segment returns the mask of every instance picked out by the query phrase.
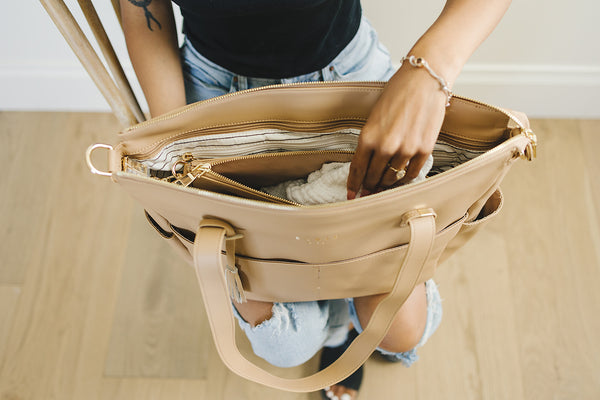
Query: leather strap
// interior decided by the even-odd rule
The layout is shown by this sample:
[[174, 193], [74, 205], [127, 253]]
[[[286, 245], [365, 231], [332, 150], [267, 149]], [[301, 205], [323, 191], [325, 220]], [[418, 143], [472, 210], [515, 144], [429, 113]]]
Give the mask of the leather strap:
[[312, 392], [336, 384], [350, 375], [365, 362], [385, 336], [397, 312], [408, 297], [421, 277], [422, 272], [433, 247], [436, 227], [433, 213], [415, 213], [407, 221], [411, 233], [409, 246], [392, 290], [388, 296], [381, 301], [364, 330], [352, 343], [340, 358], [328, 367], [309, 376], [295, 379], [283, 378], [274, 375], [257, 366], [244, 357], [238, 350], [235, 340], [235, 319], [225, 280], [225, 268], [222, 263], [223, 242], [227, 243], [226, 248], [228, 259], [235, 254], [235, 240], [225, 240], [226, 236], [231, 236], [234, 232], [230, 225], [222, 221], [213, 219], [200, 222], [193, 250], [194, 264], [213, 336], [219, 355], [228, 368], [244, 378], [278, 389], [296, 392]]

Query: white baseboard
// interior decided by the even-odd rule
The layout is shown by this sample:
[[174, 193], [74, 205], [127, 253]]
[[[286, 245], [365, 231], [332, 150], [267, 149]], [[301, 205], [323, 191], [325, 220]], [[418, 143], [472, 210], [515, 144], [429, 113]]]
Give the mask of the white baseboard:
[[[66, 66], [31, 67], [27, 66], [19, 68], [15, 67], [4, 67], [0, 64], [0, 110], [56, 111], [110, 111], [110, 107], [84, 69], [80, 65]], [[132, 87], [138, 98], [143, 109], [148, 109], [136, 79], [131, 80], [133, 73], [131, 69], [126, 74], [132, 82]]]
[[[465, 67], [453, 89], [456, 94], [477, 99], [492, 104], [525, 112], [532, 118], [585, 118], [596, 119], [600, 118], [600, 67], [592, 66], [559, 66], [537, 65], [525, 66], [474, 64]], [[83, 69], [79, 66], [25, 67], [0, 65], [0, 110], [38, 110], [109, 111], [109, 107]], [[134, 84], [134, 90], [140, 94], [139, 87]], [[133, 76], [132, 71], [128, 70], [126, 75]]]
[[596, 119], [600, 118], [600, 67], [592, 66], [566, 66], [534, 65], [527, 66], [495, 65], [467, 65], [464, 69], [453, 88], [455, 93], [487, 102], [504, 107], [522, 111], [526, 113], [532, 118], [583, 118]]

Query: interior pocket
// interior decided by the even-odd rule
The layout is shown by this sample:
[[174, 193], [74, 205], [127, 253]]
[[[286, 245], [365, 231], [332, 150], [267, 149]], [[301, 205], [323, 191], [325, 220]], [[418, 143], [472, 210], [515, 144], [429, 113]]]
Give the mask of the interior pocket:
[[504, 201], [502, 191], [498, 188], [487, 200], [484, 204], [481, 210], [475, 219], [465, 223], [464, 225], [467, 227], [474, 227], [485, 223], [498, 214], [502, 208]]
[[262, 154], [201, 162], [197, 162], [190, 173], [195, 177], [189, 186], [197, 188], [251, 199], [269, 201], [277, 203], [300, 205], [292, 201], [265, 193], [259, 188], [275, 185], [283, 182], [307, 177], [310, 173], [320, 169], [325, 163], [338, 162], [349, 162], [354, 152], [341, 150], [339, 151], [309, 151]]
[[441, 257], [439, 262], [441, 263], [451, 256], [457, 250], [467, 242], [487, 223], [501, 211], [503, 204], [503, 196], [501, 190], [498, 188], [486, 201], [475, 219], [463, 223], [458, 233], [449, 243]]

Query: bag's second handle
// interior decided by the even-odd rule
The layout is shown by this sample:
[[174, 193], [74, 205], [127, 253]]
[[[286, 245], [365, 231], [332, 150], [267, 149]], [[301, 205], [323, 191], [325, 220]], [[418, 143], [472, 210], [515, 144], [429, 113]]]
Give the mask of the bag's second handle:
[[352, 343], [342, 356], [328, 367], [309, 376], [295, 379], [283, 378], [274, 375], [257, 366], [244, 357], [238, 350], [235, 340], [235, 321], [225, 280], [222, 262], [222, 245], [226, 242], [226, 251], [229, 257], [235, 254], [234, 240], [225, 241], [225, 237], [230, 237], [236, 233], [230, 225], [220, 220], [210, 219], [201, 222], [196, 235], [193, 252], [194, 265], [202, 293], [213, 337], [220, 357], [230, 370], [243, 377], [268, 386], [283, 390], [297, 392], [311, 392], [336, 384], [350, 375], [363, 364], [385, 336], [396, 314], [421, 278], [422, 271], [431, 253], [436, 231], [433, 210], [416, 210], [406, 214], [402, 221], [409, 224], [411, 234], [408, 249], [392, 290], [378, 305], [365, 329]]

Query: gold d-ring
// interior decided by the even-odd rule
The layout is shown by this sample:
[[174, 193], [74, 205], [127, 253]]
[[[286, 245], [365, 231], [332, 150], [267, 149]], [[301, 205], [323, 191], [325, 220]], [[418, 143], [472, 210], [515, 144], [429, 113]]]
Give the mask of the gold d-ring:
[[104, 176], [108, 176], [108, 177], [112, 176], [112, 173], [99, 170], [93, 166], [91, 159], [91, 155], [96, 149], [101, 148], [107, 149], [111, 151], [114, 150], [112, 146], [104, 144], [95, 144], [90, 146], [89, 146], [87, 150], [86, 151], [86, 162], [91, 172], [98, 175]]
[[388, 163], [387, 165], [389, 169], [393, 171], [395, 174], [396, 180], [399, 180], [403, 178], [406, 174], [406, 170], [404, 169], [398, 169], [394, 168], [391, 164]]

